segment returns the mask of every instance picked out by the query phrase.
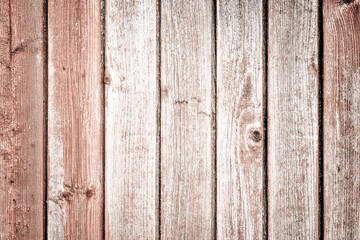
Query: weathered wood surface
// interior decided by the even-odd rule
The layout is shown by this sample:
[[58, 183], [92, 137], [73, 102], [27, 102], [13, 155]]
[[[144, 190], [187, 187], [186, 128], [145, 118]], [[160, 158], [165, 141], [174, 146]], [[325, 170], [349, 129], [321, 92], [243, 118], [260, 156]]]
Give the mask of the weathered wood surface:
[[213, 10], [212, 1], [205, 0], [193, 1], [180, 1], [162, 0], [161, 5], [161, 239], [212, 239], [214, 234], [214, 145], [213, 130], [215, 125], [213, 113], [214, 71], [214, 37]]
[[324, 233], [325, 239], [360, 239], [360, 120], [360, 0], [344, 1], [324, 0], [324, 133], [324, 189]]
[[43, 68], [44, 64], [43, 51], [43, 22], [42, 1], [38, 0], [30, 1], [18, 1], [0, 0], [0, 7], [0, 177], [0, 239], [42, 239], [44, 231], [43, 219], [44, 215], [44, 147], [43, 143], [44, 131], [44, 107]]
[[318, 156], [319, 152], [318, 139], [319, 127], [318, 120], [318, 49], [319, 45], [318, 32], [318, 2], [301, 0], [297, 1], [277, 0], [269, 0], [269, 20], [268, 71], [268, 168], [269, 239], [316, 239], [318, 235]]
[[48, 67], [49, 71], [48, 104], [48, 239], [101, 239], [102, 235], [103, 213], [103, 193], [102, 182], [103, 174], [103, 97], [101, 41], [101, 4], [99, 0], [89, 1], [82, 0], [76, 1], [64, 1], [48, 0], [48, 48], [49, 60]]
[[222, 239], [263, 239], [263, 219], [264, 209], [263, 168], [263, 109], [264, 73], [263, 4], [262, 0], [250, 1], [231, 1], [217, 1], [217, 212], [217, 238]]
[[[360, 13], [360, 0], [290, 1], [286, 0], [220, 1], [199, 0], [195, 1], [71, 0], [28, 1], [0, 0], [0, 239], [68, 239], [264, 239], [331, 239], [360, 239]], [[320, 78], [318, 58], [323, 56], [324, 76]], [[320, 183], [324, 185], [323, 196], [319, 196]], [[319, 176], [324, 169], [323, 183]], [[102, 11], [105, 19], [102, 26]]]
[[106, 234], [108, 239], [155, 239], [157, 235], [158, 198], [157, 177], [158, 172], [157, 137], [158, 95], [157, 38], [157, 12], [158, 6], [156, 1], [125, 1], [109, 0], [106, 4], [106, 72], [105, 76], [106, 88], [106, 216]]

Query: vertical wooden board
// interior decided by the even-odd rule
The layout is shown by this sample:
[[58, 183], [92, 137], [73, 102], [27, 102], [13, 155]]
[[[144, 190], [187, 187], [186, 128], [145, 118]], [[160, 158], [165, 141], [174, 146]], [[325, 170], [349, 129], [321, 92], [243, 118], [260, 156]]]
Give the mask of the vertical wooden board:
[[217, 211], [217, 238], [222, 239], [263, 239], [263, 233], [264, 194], [263, 184], [263, 100], [264, 67], [263, 62], [263, 4], [261, 0], [251, 1], [235, 1], [218, 1], [217, 10]]
[[157, 176], [158, 172], [157, 149], [157, 117], [158, 99], [157, 35], [157, 4], [155, 0], [140, 1], [124, 0], [120, 1], [110, 0], [106, 2], [106, 74], [105, 78], [106, 86], [106, 230], [107, 239], [155, 239], [158, 232], [157, 228], [158, 214], [157, 208], [158, 200]]
[[10, 1], [0, 0], [0, 7], [0, 176], [0, 239], [43, 239], [44, 195], [44, 150], [43, 141], [44, 127], [43, 102], [44, 92], [43, 85], [44, 81], [43, 76], [43, 19], [43, 4], [41, 0], [27, 1]]
[[177, 1], [163, 0], [161, 4], [161, 239], [210, 239], [214, 237], [214, 170], [213, 133], [214, 123], [213, 108], [214, 42], [213, 7], [212, 1], [205, 0], [195, 1]]
[[270, 0], [269, 4], [268, 91], [268, 172], [269, 239], [318, 239], [318, 156], [319, 152], [318, 147], [319, 124], [318, 113], [318, 46], [318, 1], [304, 1]]
[[48, 239], [101, 239], [102, 235], [103, 203], [102, 173], [103, 159], [103, 100], [101, 38], [101, 0], [92, 0], [63, 1], [49, 0], [48, 5], [48, 51], [49, 57], [48, 126]]
[[324, 0], [324, 11], [324, 227], [324, 233], [325, 239], [360, 239], [360, 129], [360, 8], [360, 0], [346, 1]]

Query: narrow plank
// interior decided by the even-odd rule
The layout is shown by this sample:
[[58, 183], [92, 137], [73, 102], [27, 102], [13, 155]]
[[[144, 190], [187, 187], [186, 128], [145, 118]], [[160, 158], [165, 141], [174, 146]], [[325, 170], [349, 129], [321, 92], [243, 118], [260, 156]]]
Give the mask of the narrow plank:
[[264, 194], [263, 177], [263, 148], [264, 144], [263, 121], [264, 62], [263, 25], [263, 0], [249, 1], [217, 1], [217, 194], [217, 238], [222, 239], [263, 239]]
[[179, 1], [163, 0], [161, 4], [161, 238], [166, 239], [212, 239], [214, 231], [214, 170], [213, 133], [214, 123], [213, 108], [214, 46], [213, 1], [206, 0], [192, 1]]
[[279, 0], [270, 0], [269, 4], [268, 87], [268, 173], [269, 239], [318, 239], [318, 153], [319, 118], [318, 97], [318, 22], [318, 1], [301, 0], [297, 1]]
[[345, 1], [325, 0], [323, 5], [324, 9], [324, 195], [324, 233], [325, 239], [360, 239], [360, 120], [360, 0]]
[[101, 4], [100, 0], [88, 1], [83, 0], [71, 1], [64, 1], [48, 0], [48, 52], [49, 56], [48, 127], [48, 239], [101, 239], [102, 235], [103, 213], [102, 208], [103, 190], [102, 186], [103, 146], [103, 98], [101, 40]]
[[42, 30], [43, 20], [43, 5], [42, 0], [26, 1], [0, 0], [0, 7], [0, 176], [0, 239], [43, 239], [44, 195], [44, 149], [43, 142], [44, 126], [43, 103], [44, 91], [43, 87], [44, 79], [43, 69], [44, 65], [43, 50], [43, 34]]
[[105, 79], [106, 85], [106, 175], [106, 230], [107, 239], [155, 239], [157, 235], [158, 198], [157, 177], [158, 172], [157, 149], [158, 79], [157, 52], [157, 12], [158, 6], [156, 1], [109, 0], [106, 4], [106, 75]]

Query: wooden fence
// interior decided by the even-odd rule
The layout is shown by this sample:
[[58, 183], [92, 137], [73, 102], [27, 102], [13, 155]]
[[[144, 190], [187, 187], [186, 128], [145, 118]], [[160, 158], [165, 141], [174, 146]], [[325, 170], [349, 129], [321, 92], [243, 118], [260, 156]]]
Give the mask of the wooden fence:
[[360, 0], [147, 0], [0, 0], [0, 239], [281, 239], [360, 239]]

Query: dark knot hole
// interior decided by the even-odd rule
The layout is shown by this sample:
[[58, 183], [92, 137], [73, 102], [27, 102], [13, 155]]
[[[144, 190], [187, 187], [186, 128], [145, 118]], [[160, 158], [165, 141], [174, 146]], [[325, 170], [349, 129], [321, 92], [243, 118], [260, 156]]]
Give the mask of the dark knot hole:
[[262, 138], [262, 136], [259, 130], [254, 130], [251, 134], [251, 139], [255, 142], [260, 142]]

